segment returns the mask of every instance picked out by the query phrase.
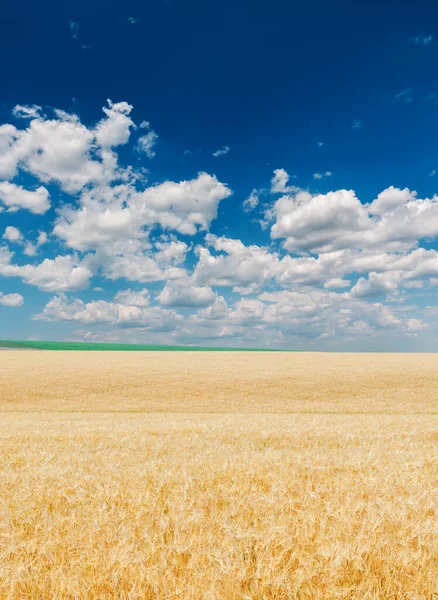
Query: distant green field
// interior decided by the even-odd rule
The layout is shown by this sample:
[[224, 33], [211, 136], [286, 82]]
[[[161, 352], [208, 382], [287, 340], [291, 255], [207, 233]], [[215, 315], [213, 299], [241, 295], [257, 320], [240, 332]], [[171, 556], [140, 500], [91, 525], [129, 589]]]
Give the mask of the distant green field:
[[214, 347], [190, 346], [155, 345], [141, 344], [94, 343], [82, 342], [61, 342], [55, 341], [51, 342], [39, 341], [22, 341], [0, 340], [0, 348], [19, 349], [24, 349], [28, 348], [32, 349], [53, 350], [64, 350], [83, 351], [87, 350], [94, 351], [260, 351], [282, 351], [280, 350], [269, 350], [257, 348], [236, 348]]

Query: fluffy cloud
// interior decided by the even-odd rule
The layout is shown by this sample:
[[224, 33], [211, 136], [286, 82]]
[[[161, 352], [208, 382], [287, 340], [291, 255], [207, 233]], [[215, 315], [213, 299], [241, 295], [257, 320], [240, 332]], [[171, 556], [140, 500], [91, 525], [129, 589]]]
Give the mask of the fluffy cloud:
[[25, 255], [30, 256], [34, 256], [38, 253], [39, 248], [48, 242], [48, 235], [44, 232], [40, 232], [37, 238], [35, 243], [29, 242], [26, 243], [24, 251], [23, 251]]
[[171, 266], [163, 269], [154, 258], [145, 254], [137, 253], [106, 257], [98, 256], [98, 260], [101, 260], [102, 271], [105, 277], [112, 280], [124, 279], [144, 283], [148, 283], [158, 281], [178, 279], [186, 276], [186, 269]]
[[171, 331], [183, 318], [173, 311], [167, 310], [160, 307], [147, 307], [121, 303], [120, 301], [108, 302], [102, 300], [85, 303], [78, 298], [68, 299], [63, 293], [49, 301], [42, 312], [34, 318], [38, 320], [72, 322], [89, 325], [100, 324], [110, 324], [125, 327], [140, 327], [146, 331]]
[[194, 271], [194, 280], [202, 285], [227, 286], [232, 286], [238, 290], [247, 292], [256, 290], [272, 277], [273, 270], [278, 262], [278, 257], [274, 254], [269, 253], [266, 248], [259, 247], [255, 245], [245, 246], [241, 241], [207, 234], [206, 241], [215, 251], [226, 253], [215, 256], [205, 247], [198, 247], [199, 260]]
[[4, 294], [0, 292], [0, 305], [11, 307], [17, 307], [23, 305], [24, 301], [23, 296], [20, 294], [16, 293]]
[[165, 306], [194, 307], [198, 307], [207, 306], [213, 303], [218, 295], [208, 286], [201, 287], [194, 285], [192, 281], [183, 279], [167, 283], [161, 292], [158, 297], [160, 304]]
[[6, 228], [2, 238], [10, 242], [15, 243], [20, 242], [22, 239], [22, 235], [18, 228], [17, 228], [13, 226], [10, 226], [6, 227]]
[[157, 251], [154, 257], [159, 264], [172, 265], [177, 265], [182, 264], [185, 260], [188, 249], [189, 251], [189, 246], [184, 242], [175, 238], [172, 238], [168, 241], [158, 241], [154, 244]]
[[[37, 318], [89, 326], [108, 325], [138, 332], [166, 332], [165, 341], [228, 340], [236, 345], [317, 343], [332, 347], [353, 340], [368, 340], [370, 347], [387, 336], [425, 336], [432, 331], [433, 312], [416, 307], [415, 301], [432, 294], [438, 283], [438, 251], [420, 246], [438, 238], [438, 196], [420, 199], [413, 190], [388, 187], [371, 202], [363, 204], [353, 190], [335, 190], [317, 195], [293, 185], [285, 169], [274, 170], [270, 188], [253, 189], [242, 205], [244, 213], [257, 209], [262, 195], [266, 197], [263, 227], [270, 226], [270, 239], [245, 244], [242, 240], [209, 233], [222, 201], [231, 196], [231, 189], [212, 174], [202, 172], [186, 180], [147, 181], [151, 174], [140, 164], [153, 155], [157, 137], [148, 122], [140, 123], [138, 139], [132, 140], [132, 131], [138, 131], [132, 116], [133, 107], [126, 102], [106, 103], [102, 120], [87, 126], [75, 115], [57, 109], [44, 112], [40, 106], [17, 106], [13, 111], [19, 125], [0, 125], [0, 207], [3, 239], [10, 244], [0, 246], [0, 277], [18, 278], [46, 292], [57, 292]], [[120, 289], [112, 299], [88, 302], [62, 294], [95, 286], [105, 279], [119, 282]], [[6, 222], [11, 212], [27, 209], [30, 230], [26, 231], [26, 221], [21, 218], [19, 228]], [[121, 163], [133, 155], [127, 151], [118, 156], [118, 148], [131, 142], [136, 167]], [[2, 293], [1, 304], [18, 305], [23, 301], [20, 295]], [[313, 175], [316, 181], [332, 175], [328, 172]], [[219, 157], [228, 152], [227, 146], [214, 154]], [[47, 214], [43, 226], [39, 215]]]
[[25, 283], [35, 286], [45, 291], [72, 291], [81, 289], [88, 287], [90, 279], [93, 274], [89, 267], [75, 255], [58, 256], [54, 259], [46, 259], [36, 265], [28, 264], [20, 266], [11, 263], [12, 254], [0, 250], [0, 275], [8, 277], [21, 277]]
[[[31, 118], [27, 128], [19, 129], [9, 124], [0, 126], [0, 178], [10, 180], [18, 174], [19, 169], [29, 172], [43, 182], [57, 182], [65, 192], [75, 193], [91, 182], [111, 181], [119, 175], [115, 163], [115, 156], [110, 148], [127, 142], [134, 122], [128, 117], [132, 107], [125, 102], [114, 104], [108, 100], [108, 107], [104, 107], [105, 118], [100, 121], [95, 128], [88, 128], [82, 124], [76, 115], [57, 110], [53, 119], [45, 118], [39, 111], [27, 109], [27, 117]], [[45, 203], [39, 198], [39, 210], [45, 209], [48, 199]], [[16, 111], [23, 113], [24, 107], [17, 107]], [[44, 194], [44, 189], [39, 188], [40, 197]]]
[[416, 192], [391, 187], [383, 191], [371, 204], [362, 204], [352, 190], [340, 190], [323, 195], [319, 194], [314, 196], [307, 192], [300, 191], [296, 194], [282, 197], [274, 205], [275, 222], [271, 230], [272, 239], [285, 238], [284, 246], [288, 251], [321, 253], [344, 249], [382, 249], [394, 251], [402, 251], [415, 247], [420, 239], [438, 236], [438, 196], [421, 200], [416, 198]]
[[0, 200], [11, 212], [21, 209], [26, 209], [35, 214], [44, 214], [50, 208], [49, 193], [47, 189], [43, 186], [38, 187], [37, 189], [33, 191], [27, 190], [20, 186], [6, 181], [0, 181]]
[[144, 307], [149, 305], [150, 301], [149, 291], [145, 289], [138, 291], [134, 291], [130, 289], [118, 291], [114, 299], [115, 302], [125, 305], [132, 306]]
[[229, 188], [207, 173], [200, 173], [197, 178], [188, 181], [174, 182], [169, 181], [147, 188], [140, 193], [128, 185], [97, 187], [82, 194], [80, 208], [66, 206], [61, 209], [53, 233], [66, 242], [69, 247], [79, 250], [85, 250], [102, 246], [111, 247], [112, 244], [121, 240], [144, 239], [147, 235], [146, 229], [158, 226], [164, 229], [178, 232], [187, 235], [194, 235], [199, 230], [206, 230], [217, 214], [219, 202], [231, 194]]
[[274, 175], [271, 181], [271, 193], [293, 193], [299, 191], [299, 188], [296, 186], [289, 186], [287, 185], [290, 178], [289, 174], [283, 169], [274, 169]]

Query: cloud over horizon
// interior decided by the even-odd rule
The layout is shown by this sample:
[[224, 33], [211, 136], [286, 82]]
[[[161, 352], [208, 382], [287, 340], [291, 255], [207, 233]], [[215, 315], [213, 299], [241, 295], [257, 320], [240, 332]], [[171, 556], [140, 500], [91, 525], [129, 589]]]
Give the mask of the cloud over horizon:
[[[0, 294], [0, 305], [18, 309], [27, 298], [14, 289], [19, 283], [50, 294], [41, 311], [32, 314], [35, 321], [87, 326], [92, 335], [106, 336], [106, 326], [119, 330], [122, 337], [163, 333], [162, 341], [189, 342], [232, 340], [238, 345], [250, 345], [290, 347], [313, 344], [323, 348], [341, 348], [353, 342], [378, 344], [390, 335], [395, 340], [409, 339], [431, 329], [430, 315], [415, 304], [418, 296], [432, 294], [438, 284], [438, 251], [429, 244], [438, 237], [438, 196], [419, 198], [416, 191], [390, 185], [369, 202], [363, 202], [352, 189], [331, 189], [323, 193], [311, 192], [312, 180], [328, 186], [332, 171], [314, 172], [307, 188], [290, 184], [291, 177], [284, 168], [276, 168], [261, 189], [248, 182], [248, 194], [238, 210], [252, 223], [254, 214], [262, 215], [256, 241], [230, 236], [219, 226], [221, 206], [233, 198], [233, 189], [214, 173], [201, 170], [186, 179], [154, 179], [137, 160], [142, 153], [149, 160], [155, 157], [157, 136], [148, 121], [136, 126], [130, 103], [106, 101], [101, 119], [89, 126], [72, 112], [34, 105], [14, 107], [15, 124], [0, 124], [0, 278], [7, 291]], [[101, 288], [106, 298], [87, 300], [87, 291]], [[19, 228], [9, 220], [26, 213], [32, 221], [21, 220]], [[229, 153], [228, 146], [212, 154], [217, 157]]]

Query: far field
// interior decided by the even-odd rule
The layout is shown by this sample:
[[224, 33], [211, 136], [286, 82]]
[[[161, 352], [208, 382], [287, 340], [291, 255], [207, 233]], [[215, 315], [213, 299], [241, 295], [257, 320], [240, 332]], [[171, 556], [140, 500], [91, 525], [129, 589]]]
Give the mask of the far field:
[[0, 353], [0, 599], [44, 599], [323, 600], [342, 599], [373, 600], [433, 600], [438, 594], [438, 355], [362, 354], [139, 352], [61, 352], [12, 350]]

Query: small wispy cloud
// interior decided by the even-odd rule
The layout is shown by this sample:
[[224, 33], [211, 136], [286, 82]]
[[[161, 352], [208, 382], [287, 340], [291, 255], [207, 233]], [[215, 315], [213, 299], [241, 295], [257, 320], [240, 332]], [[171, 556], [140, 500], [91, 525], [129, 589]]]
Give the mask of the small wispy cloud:
[[361, 120], [359, 119], [354, 119], [352, 125], [352, 129], [359, 129], [363, 127], [363, 124]]
[[73, 21], [69, 21], [69, 25], [70, 33], [71, 37], [77, 42], [83, 50], [90, 50], [93, 48], [79, 41], [79, 25], [77, 22]]
[[411, 94], [413, 90], [414, 89], [410, 87], [403, 90], [395, 95], [395, 100], [398, 101], [402, 101], [406, 103], [409, 103], [413, 101]]
[[246, 212], [250, 212], [254, 210], [258, 205], [260, 200], [260, 195], [265, 192], [262, 190], [253, 189], [249, 196], [244, 200], [243, 205], [243, 210]]
[[223, 146], [223, 147], [213, 152], [212, 156], [214, 157], [218, 157], [223, 156], [229, 153], [231, 149], [227, 146]]
[[69, 23], [70, 33], [72, 38], [76, 40], [78, 39], [79, 31], [79, 25], [77, 22], [71, 21]]
[[321, 147], [323, 146], [323, 142], [317, 142], [317, 144], [320, 148]]
[[413, 44], [420, 45], [427, 45], [431, 43], [433, 41], [434, 37], [433, 35], [421, 35], [419, 36], [411, 37], [409, 41]]
[[437, 174], [437, 170], [435, 169], [433, 169], [433, 170], [429, 172], [429, 176], [432, 177], [436, 175]]
[[332, 172], [328, 171], [327, 170], [324, 174], [318, 173], [314, 173], [313, 175], [313, 179], [318, 180], [319, 180], [330, 177], [332, 176]]
[[127, 20], [130, 24], [134, 25], [139, 23], [141, 18], [130, 16], [128, 18], [127, 16]]
[[152, 130], [146, 134], [142, 136], [138, 139], [136, 148], [138, 152], [142, 152], [149, 158], [154, 158], [156, 154], [155, 150], [153, 149], [157, 140], [158, 140], [158, 135]]

